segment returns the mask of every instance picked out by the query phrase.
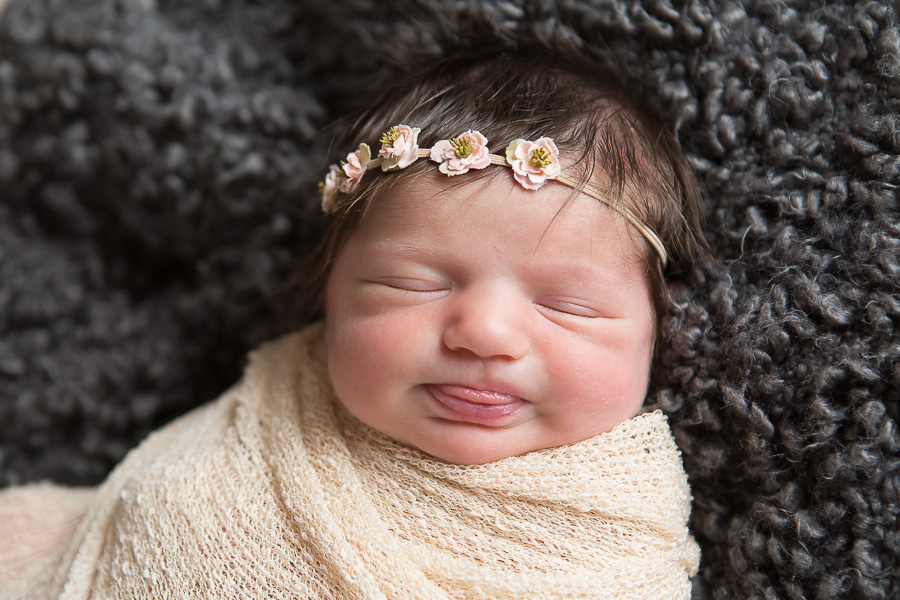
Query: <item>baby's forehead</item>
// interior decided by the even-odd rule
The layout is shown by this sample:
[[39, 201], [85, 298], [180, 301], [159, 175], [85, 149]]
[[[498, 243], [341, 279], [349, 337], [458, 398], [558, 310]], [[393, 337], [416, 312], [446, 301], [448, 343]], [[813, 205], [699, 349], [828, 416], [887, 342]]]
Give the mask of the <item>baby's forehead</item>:
[[498, 251], [510, 246], [533, 252], [556, 253], [570, 261], [601, 262], [610, 258], [608, 251], [614, 245], [617, 249], [616, 256], [640, 262], [643, 256], [640, 235], [617, 213], [602, 203], [578, 191], [553, 182], [536, 191], [525, 190], [514, 182], [503, 169], [470, 178], [449, 178], [439, 174], [422, 173], [409, 177], [398, 177], [379, 191], [365, 215], [361, 231], [370, 243], [436, 245], [482, 238], [490, 238]]

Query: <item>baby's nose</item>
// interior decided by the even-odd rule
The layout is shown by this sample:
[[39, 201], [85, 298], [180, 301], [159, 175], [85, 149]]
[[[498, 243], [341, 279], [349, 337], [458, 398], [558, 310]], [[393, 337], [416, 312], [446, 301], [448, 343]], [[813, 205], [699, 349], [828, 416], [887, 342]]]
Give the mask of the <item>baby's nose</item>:
[[511, 359], [520, 359], [528, 352], [529, 344], [521, 299], [516, 298], [511, 294], [495, 290], [481, 289], [461, 293], [444, 333], [444, 344], [451, 350], [458, 351], [467, 350], [482, 358], [501, 357]]

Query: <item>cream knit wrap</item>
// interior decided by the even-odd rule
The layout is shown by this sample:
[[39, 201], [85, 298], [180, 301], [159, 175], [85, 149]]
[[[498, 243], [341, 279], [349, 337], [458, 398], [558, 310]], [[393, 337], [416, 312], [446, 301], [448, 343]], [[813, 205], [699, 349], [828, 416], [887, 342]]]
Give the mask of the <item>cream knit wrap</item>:
[[549, 599], [553, 598], [672, 599], [690, 597], [689, 577], [696, 571], [700, 553], [687, 528], [691, 497], [679, 455], [663, 414], [650, 412], [629, 420], [610, 432], [571, 446], [541, 451], [480, 466], [452, 466], [395, 443], [352, 418], [335, 400], [325, 367], [321, 325], [268, 344], [253, 354], [243, 380], [219, 399], [154, 434], [130, 454], [99, 489], [57, 567], [28, 582], [27, 598], [102, 599], [193, 598], [437, 599], [454, 598]]

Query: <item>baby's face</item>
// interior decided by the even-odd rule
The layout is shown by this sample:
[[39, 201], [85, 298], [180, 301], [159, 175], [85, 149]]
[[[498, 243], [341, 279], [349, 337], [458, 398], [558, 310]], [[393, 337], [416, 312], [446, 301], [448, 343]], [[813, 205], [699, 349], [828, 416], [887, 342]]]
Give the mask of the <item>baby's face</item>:
[[339, 398], [353, 416], [397, 441], [454, 464], [480, 464], [539, 449], [577, 442], [607, 431], [638, 412], [646, 393], [651, 357], [654, 318], [648, 278], [635, 241], [624, 221], [598, 202], [582, 194], [564, 207], [572, 191], [552, 182], [536, 192], [522, 189], [504, 172], [497, 176], [465, 183], [436, 174], [396, 183], [387, 199], [380, 199], [337, 256], [327, 287], [326, 328], [329, 372]]

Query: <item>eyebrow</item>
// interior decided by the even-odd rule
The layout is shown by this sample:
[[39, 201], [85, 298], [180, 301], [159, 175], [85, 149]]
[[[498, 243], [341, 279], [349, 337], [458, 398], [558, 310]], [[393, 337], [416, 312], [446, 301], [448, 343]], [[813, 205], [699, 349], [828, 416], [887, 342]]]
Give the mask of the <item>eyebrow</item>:
[[399, 258], [421, 262], [434, 262], [443, 259], [442, 248], [430, 240], [423, 240], [415, 242], [403, 241], [396, 242], [389, 239], [376, 241], [370, 244], [364, 252], [367, 253]]
[[541, 263], [540, 270], [547, 274], [540, 277], [570, 280], [577, 283], [584, 283], [591, 282], [592, 286], [609, 287], [619, 284], [626, 278], [616, 270], [605, 268], [603, 264], [595, 263], [586, 264], [567, 261], [553, 261], [549, 263]]
[[405, 255], [417, 256], [423, 253], [428, 254], [433, 254], [437, 248], [428, 240], [423, 240], [423, 243], [413, 243], [402, 241], [381, 240], [371, 243], [369, 246], [370, 250], [379, 251], [385, 251]]

